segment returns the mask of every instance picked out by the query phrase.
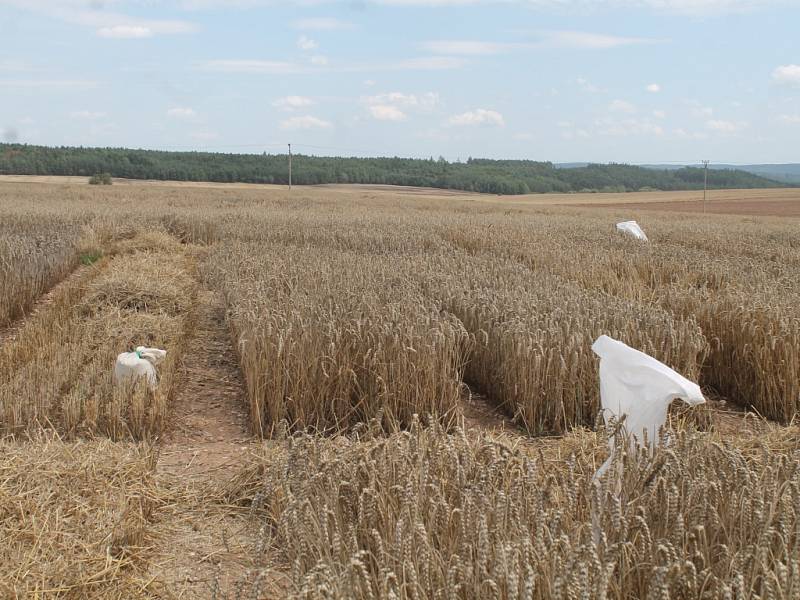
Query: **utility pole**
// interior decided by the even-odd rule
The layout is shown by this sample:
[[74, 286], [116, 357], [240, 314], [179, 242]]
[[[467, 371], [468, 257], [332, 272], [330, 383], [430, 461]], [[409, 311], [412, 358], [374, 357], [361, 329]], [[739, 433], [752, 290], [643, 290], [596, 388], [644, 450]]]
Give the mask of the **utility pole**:
[[291, 192], [292, 186], [292, 160], [291, 143], [288, 144], [289, 174], [289, 189]]
[[704, 166], [704, 184], [703, 207], [703, 213], [706, 214], [707, 189], [707, 185], [708, 171], [709, 160], [703, 160], [702, 162]]

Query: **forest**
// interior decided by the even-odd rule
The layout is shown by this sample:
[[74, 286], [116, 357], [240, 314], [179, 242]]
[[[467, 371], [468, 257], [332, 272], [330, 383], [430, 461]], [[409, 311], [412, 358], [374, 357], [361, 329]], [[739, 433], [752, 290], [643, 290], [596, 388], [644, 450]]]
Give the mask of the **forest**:
[[[294, 154], [292, 166], [292, 183], [298, 185], [346, 183], [416, 186], [499, 194], [594, 192], [664, 191], [702, 189], [704, 174], [701, 168], [654, 169], [625, 164], [593, 164], [572, 168], [560, 168], [550, 162], [526, 160], [498, 160], [471, 158], [464, 162], [450, 162], [444, 159], [391, 158], [331, 157]], [[0, 174], [31, 175], [91, 176], [106, 172], [117, 178], [164, 180], [287, 184], [289, 176], [287, 154], [245, 154], [198, 152], [180, 152], [119, 148], [51, 147], [22, 144], [0, 144]], [[735, 169], [708, 171], [708, 185], [711, 189], [786, 187], [786, 182], [779, 182]]]

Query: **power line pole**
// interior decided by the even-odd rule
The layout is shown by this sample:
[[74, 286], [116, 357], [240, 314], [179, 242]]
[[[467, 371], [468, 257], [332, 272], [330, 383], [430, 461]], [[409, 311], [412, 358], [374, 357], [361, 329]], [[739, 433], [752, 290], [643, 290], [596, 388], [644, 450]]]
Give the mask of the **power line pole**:
[[291, 192], [292, 186], [292, 160], [291, 143], [288, 144], [289, 174], [289, 189]]
[[703, 213], [706, 213], [707, 189], [708, 170], [709, 160], [703, 160], [702, 162], [704, 166], [704, 184], [703, 207]]

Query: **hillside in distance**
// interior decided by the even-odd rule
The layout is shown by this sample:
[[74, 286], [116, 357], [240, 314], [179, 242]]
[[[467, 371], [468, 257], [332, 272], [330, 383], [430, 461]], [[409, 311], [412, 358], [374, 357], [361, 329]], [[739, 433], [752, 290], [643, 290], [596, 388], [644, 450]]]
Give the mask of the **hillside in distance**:
[[[791, 184], [800, 184], [800, 163], [784, 163], [782, 164], [746, 164], [742, 165], [722, 164], [709, 164], [709, 169], [718, 170], [738, 170], [750, 173], [776, 181]], [[655, 164], [651, 165], [641, 165], [645, 167], [658, 170], [673, 170], [683, 168], [681, 165], [664, 165]]]
[[800, 184], [800, 164], [794, 163], [787, 164], [758, 164], [737, 166], [727, 165], [720, 165], [714, 168], [725, 169], [737, 169], [745, 171], [780, 182], [784, 182], [794, 184]]
[[[292, 183], [298, 185], [346, 183], [415, 186], [499, 194], [594, 192], [618, 192], [660, 190], [669, 191], [703, 189], [703, 170], [698, 168], [656, 169], [624, 164], [590, 164], [574, 168], [559, 168], [549, 161], [470, 159], [465, 162], [449, 162], [444, 159], [334, 157], [293, 155]], [[288, 156], [284, 154], [236, 154], [201, 152], [173, 152], [154, 150], [115, 148], [53, 147], [19, 144], [0, 144], [0, 174], [22, 175], [89, 176], [99, 173], [109, 173], [114, 177], [137, 179], [288, 184]], [[784, 187], [785, 183], [736, 169], [722, 169], [709, 172], [708, 184], [711, 189]]]

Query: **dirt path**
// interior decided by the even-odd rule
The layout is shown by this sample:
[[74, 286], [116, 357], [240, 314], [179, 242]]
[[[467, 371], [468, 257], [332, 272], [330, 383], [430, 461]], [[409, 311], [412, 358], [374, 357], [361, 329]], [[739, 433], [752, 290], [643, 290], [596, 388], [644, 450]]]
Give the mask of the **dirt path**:
[[523, 435], [524, 431], [509, 417], [503, 413], [484, 396], [465, 383], [462, 390], [461, 407], [464, 419], [464, 427], [468, 430], [486, 430]]
[[182, 362], [179, 387], [173, 402], [173, 422], [162, 442], [157, 474], [164, 484], [175, 490], [175, 503], [167, 509], [163, 523], [161, 552], [154, 562], [153, 575], [159, 578], [176, 598], [225, 598], [254, 566], [251, 559], [253, 536], [257, 529], [246, 515], [218, 505], [217, 490], [244, 461], [251, 449], [252, 441], [248, 428], [245, 406], [245, 388], [225, 323], [223, 302], [218, 292], [200, 290], [193, 316], [193, 330]]
[[224, 308], [220, 294], [209, 290], [201, 290], [198, 295], [192, 335], [189, 339], [180, 370], [181, 385], [172, 403], [174, 419], [169, 431], [163, 440], [159, 467], [164, 473], [183, 478], [207, 480], [226, 476], [225, 464], [246, 453], [251, 438], [248, 428], [244, 385], [225, 322]]

